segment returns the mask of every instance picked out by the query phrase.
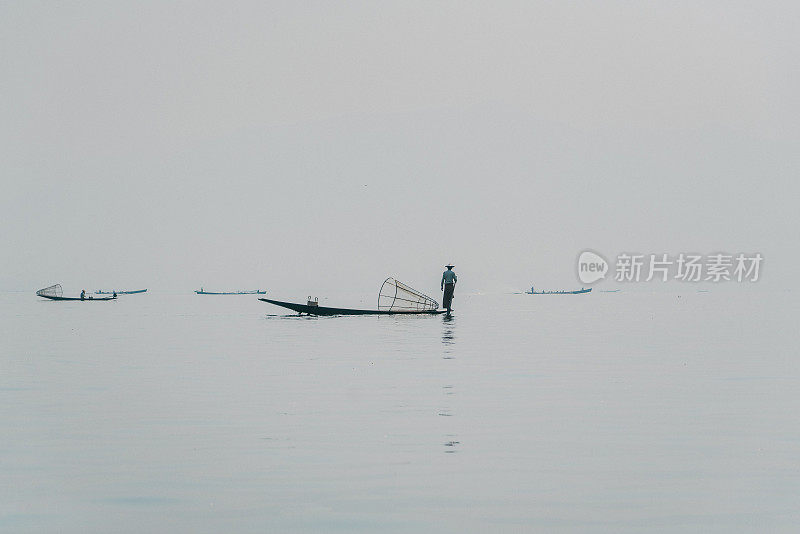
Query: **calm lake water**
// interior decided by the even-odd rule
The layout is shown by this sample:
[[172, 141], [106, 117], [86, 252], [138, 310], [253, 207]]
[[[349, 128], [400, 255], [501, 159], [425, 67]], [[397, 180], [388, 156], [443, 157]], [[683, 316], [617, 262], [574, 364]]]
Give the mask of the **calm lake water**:
[[200, 296], [150, 292], [97, 303], [49, 302], [30, 293], [0, 293], [0, 429], [0, 532], [792, 532], [800, 525], [800, 362], [797, 349], [797, 299], [791, 294], [731, 290], [703, 293], [679, 284], [670, 292], [593, 293], [589, 295], [456, 295], [454, 317], [296, 317], [251, 296]]

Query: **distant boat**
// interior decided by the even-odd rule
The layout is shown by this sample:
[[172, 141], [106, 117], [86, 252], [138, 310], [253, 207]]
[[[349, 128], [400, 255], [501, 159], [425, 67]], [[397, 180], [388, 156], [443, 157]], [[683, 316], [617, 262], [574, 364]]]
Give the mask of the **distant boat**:
[[117, 296], [101, 297], [96, 298], [90, 295], [83, 298], [79, 297], [64, 297], [61, 285], [59, 283], [39, 290], [36, 293], [37, 295], [51, 300], [64, 301], [102, 301], [115, 300]]
[[541, 295], [548, 294], [582, 294], [591, 292], [593, 288], [581, 288], [580, 290], [568, 291], [534, 291], [533, 286], [530, 291], [527, 291], [524, 293], [529, 294]]
[[147, 289], [141, 289], [141, 290], [119, 291], [106, 291], [98, 290], [94, 293], [97, 294], [105, 294], [107, 295], [116, 293], [117, 295], [122, 294], [137, 294], [147, 292]]
[[264, 294], [267, 292], [264, 290], [236, 291], [237, 292], [208, 292], [201, 288], [201, 290], [196, 290], [195, 293], [201, 295], [232, 295], [255, 294]]
[[613, 290], [600, 290], [600, 292], [620, 292], [620, 289], [615, 289]]

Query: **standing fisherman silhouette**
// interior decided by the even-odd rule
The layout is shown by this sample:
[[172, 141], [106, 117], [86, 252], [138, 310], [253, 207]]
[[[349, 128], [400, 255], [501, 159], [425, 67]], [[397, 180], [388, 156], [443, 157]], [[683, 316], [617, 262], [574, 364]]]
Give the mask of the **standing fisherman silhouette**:
[[447, 270], [443, 273], [441, 283], [441, 288], [444, 292], [443, 299], [443, 307], [447, 309], [447, 313], [450, 314], [455, 285], [457, 281], [457, 275], [452, 271], [453, 265], [445, 265]]

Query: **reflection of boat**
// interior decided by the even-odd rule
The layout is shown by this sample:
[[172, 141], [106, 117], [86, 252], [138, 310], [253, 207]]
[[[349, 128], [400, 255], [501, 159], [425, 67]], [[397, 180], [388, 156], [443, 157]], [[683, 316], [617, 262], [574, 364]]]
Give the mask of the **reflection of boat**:
[[534, 294], [538, 295], [549, 294], [582, 294], [591, 292], [593, 288], [581, 288], [580, 290], [568, 291], [534, 291], [533, 286], [530, 291], [524, 292], [527, 294]]
[[40, 290], [36, 292], [37, 295], [51, 300], [66, 301], [102, 301], [115, 300], [117, 296], [103, 297], [98, 297], [86, 296], [85, 298], [77, 297], [64, 297], [62, 288], [59, 283], [54, 285]]
[[141, 289], [141, 290], [119, 291], [105, 291], [99, 290], [94, 293], [97, 294], [107, 294], [107, 295], [116, 293], [117, 295], [124, 294], [136, 294], [143, 293], [147, 291], [147, 289]]
[[207, 292], [203, 290], [196, 290], [195, 293], [201, 295], [231, 295], [254, 294], [265, 294], [267, 291], [256, 290], [248, 291], [226, 292]]
[[309, 298], [306, 304], [292, 303], [263, 298], [259, 299], [263, 301], [295, 311], [301, 314], [324, 316], [341, 315], [409, 314], [443, 314], [447, 310], [438, 310], [439, 304], [431, 298], [392, 278], [387, 278], [381, 287], [378, 299], [378, 309], [374, 310], [339, 308], [320, 306]]

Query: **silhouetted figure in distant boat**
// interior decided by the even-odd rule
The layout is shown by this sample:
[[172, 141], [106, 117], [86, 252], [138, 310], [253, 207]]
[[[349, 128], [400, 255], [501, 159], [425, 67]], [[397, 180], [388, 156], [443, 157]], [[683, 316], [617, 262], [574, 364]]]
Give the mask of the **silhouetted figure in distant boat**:
[[446, 265], [446, 270], [443, 274], [441, 282], [441, 288], [444, 292], [443, 299], [443, 307], [446, 308], [448, 315], [451, 311], [451, 306], [454, 295], [454, 290], [457, 279], [456, 274], [452, 271], [453, 265]]
[[117, 296], [117, 295], [116, 291], [113, 291], [113, 298], [116, 298]]
[[85, 290], [82, 290], [80, 295], [80, 299], [83, 300], [85, 300], [85, 296], [86, 294]]

